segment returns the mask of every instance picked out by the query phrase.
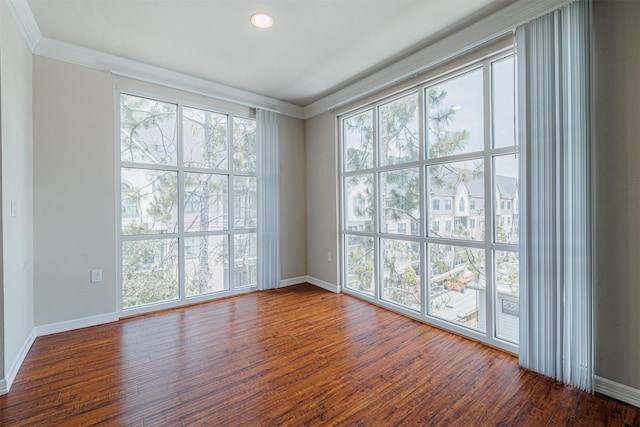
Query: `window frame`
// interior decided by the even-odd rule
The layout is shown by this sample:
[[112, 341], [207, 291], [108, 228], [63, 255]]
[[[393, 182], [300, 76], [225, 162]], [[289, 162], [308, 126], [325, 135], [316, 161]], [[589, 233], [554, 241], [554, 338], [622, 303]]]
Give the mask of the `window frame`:
[[[259, 149], [256, 142], [256, 171], [237, 170], [233, 166], [233, 122], [235, 118], [257, 122], [255, 114], [242, 112], [238, 110], [200, 103], [147, 91], [122, 87], [115, 87], [115, 131], [116, 224], [116, 300], [117, 311], [120, 317], [130, 316], [227, 297], [257, 290], [259, 286], [257, 274], [256, 283], [240, 287], [235, 287], [235, 256], [234, 239], [236, 235], [255, 234], [258, 246], [260, 241], [260, 235], [258, 227], [258, 215], [254, 227], [236, 227], [234, 221], [234, 189], [235, 177], [252, 177], [256, 179], [256, 215], [260, 214], [257, 202], [259, 188], [258, 163]], [[122, 231], [122, 203], [121, 196], [122, 170], [126, 168], [169, 172], [177, 174], [177, 231], [172, 233], [125, 235]], [[121, 157], [121, 95], [126, 95], [174, 105], [176, 106], [176, 163], [171, 165], [123, 161]], [[136, 241], [149, 241], [175, 238], [178, 242], [178, 298], [129, 307], [123, 307], [123, 242]], [[227, 116], [227, 169], [219, 169], [184, 166], [183, 157], [183, 108], [189, 108]], [[184, 173], [198, 173], [227, 176], [226, 205], [226, 228], [221, 230], [193, 231], [185, 231], [184, 225], [185, 203]], [[227, 241], [227, 262], [224, 281], [226, 289], [190, 296], [186, 295], [185, 255], [187, 238], [203, 237], [224, 236]], [[260, 257], [256, 247], [256, 274], [260, 267]]]
[[[493, 148], [492, 99], [492, 64], [516, 54], [512, 46], [471, 62], [466, 66], [443, 72], [436, 77], [388, 96], [337, 115], [339, 158], [339, 179], [340, 203], [339, 224], [342, 267], [340, 273], [342, 289], [346, 293], [427, 323], [441, 327], [513, 353], [518, 353], [518, 345], [497, 336], [497, 314], [498, 306], [495, 269], [498, 251], [519, 252], [518, 244], [499, 243], [495, 239], [495, 217], [500, 210], [496, 203], [495, 177], [493, 159], [501, 155], [516, 154], [520, 151], [516, 141], [513, 146]], [[426, 151], [425, 98], [424, 93], [428, 87], [453, 78], [478, 68], [482, 68], [483, 114], [484, 130], [482, 151], [428, 158]], [[428, 287], [430, 272], [428, 248], [430, 244], [475, 248], [485, 253], [486, 295], [486, 327], [485, 332], [454, 324], [429, 314]], [[476, 229], [484, 229], [485, 239], [478, 241], [428, 236], [430, 212], [435, 211], [442, 215], [456, 212], [457, 205], [452, 198], [444, 198], [444, 210], [439, 198], [429, 199], [426, 168], [431, 165], [473, 159], [483, 160], [484, 168], [484, 200], [469, 200], [465, 205], [465, 211], [471, 216], [471, 202], [476, 210], [484, 210], [484, 218], [474, 219]], [[380, 106], [384, 105], [406, 96], [417, 90], [420, 94], [419, 98], [420, 154], [419, 161], [381, 166], [379, 162], [380, 150], [378, 122]], [[380, 187], [379, 174], [390, 170], [407, 169], [418, 166], [420, 173], [420, 232], [418, 236], [396, 235], [381, 229], [382, 210]], [[419, 312], [382, 298], [383, 277], [382, 272], [382, 245], [387, 238], [420, 243], [420, 280], [422, 292], [422, 304]], [[363, 174], [373, 175], [374, 187], [373, 201], [376, 207], [372, 218], [373, 226], [371, 231], [353, 232], [345, 227], [347, 219], [343, 208], [345, 201], [344, 187], [345, 178]], [[343, 144], [343, 122], [368, 110], [373, 110], [372, 127], [373, 167], [360, 170], [345, 170], [346, 157]], [[374, 254], [375, 266], [373, 275], [374, 291], [370, 294], [348, 287], [346, 242], [352, 235], [374, 239]], [[446, 216], [432, 218], [446, 225]], [[519, 180], [525, 175], [520, 170]], [[433, 204], [438, 199], [438, 210]], [[447, 210], [447, 200], [451, 206]]]

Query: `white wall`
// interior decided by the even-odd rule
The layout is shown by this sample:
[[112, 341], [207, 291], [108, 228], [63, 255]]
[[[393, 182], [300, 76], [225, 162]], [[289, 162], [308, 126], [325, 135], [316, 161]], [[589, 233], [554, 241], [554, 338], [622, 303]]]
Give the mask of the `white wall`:
[[640, 154], [640, 1], [598, 1], [593, 2], [594, 50], [595, 159], [595, 234], [593, 239], [595, 251], [595, 289], [594, 294], [595, 316], [595, 375], [635, 388], [640, 390]]
[[[116, 312], [116, 186], [115, 182], [116, 148], [116, 87], [166, 99], [188, 101], [197, 105], [212, 104], [246, 114], [248, 109], [148, 84], [115, 77], [107, 73], [43, 57], [34, 56], [34, 124], [35, 264], [35, 325], [44, 325]], [[300, 120], [282, 116], [281, 124], [281, 159], [282, 267], [283, 279], [305, 275], [306, 218], [304, 212], [304, 123]], [[103, 283], [94, 284], [89, 283], [89, 270], [98, 268], [103, 269]]]
[[[33, 329], [33, 153], [32, 124], [32, 56], [8, 10], [5, 2], [0, 2], [0, 72], [2, 177], [2, 237], [4, 309], [4, 377], [10, 378], [19, 366], [21, 354]], [[16, 208], [15, 216], [10, 215], [12, 200]]]

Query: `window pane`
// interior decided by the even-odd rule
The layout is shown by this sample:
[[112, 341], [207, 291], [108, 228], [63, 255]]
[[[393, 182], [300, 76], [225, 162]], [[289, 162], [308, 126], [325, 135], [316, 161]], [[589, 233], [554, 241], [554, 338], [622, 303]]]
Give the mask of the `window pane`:
[[494, 157], [494, 173], [495, 213], [496, 217], [495, 230], [495, 241], [499, 243], [519, 244], [519, 202], [518, 191], [519, 187], [518, 176], [518, 160], [514, 154]]
[[183, 162], [185, 167], [198, 168], [221, 169], [226, 170], [228, 167], [227, 160], [228, 156], [227, 115], [219, 114], [192, 108], [183, 107]]
[[198, 173], [184, 173], [184, 191], [183, 196], [184, 204], [184, 227], [186, 232], [205, 231], [213, 231], [228, 229], [227, 197], [228, 191], [228, 177], [225, 175], [221, 175]]
[[419, 243], [398, 240], [382, 239], [383, 281], [382, 298], [386, 300], [399, 304], [411, 309], [419, 310], [421, 306], [420, 289], [420, 258]]
[[139, 97], [121, 94], [120, 99], [120, 124], [121, 146], [121, 161], [126, 162], [133, 162], [160, 165], [177, 165], [177, 105]]
[[352, 117], [348, 118], [343, 121], [343, 140], [345, 163], [345, 171], [350, 171], [366, 169], [373, 167], [373, 111], [369, 110]]
[[197, 237], [188, 237], [184, 239], [185, 245], [184, 253], [185, 267], [185, 289], [187, 297], [199, 295], [228, 289], [228, 259], [227, 236], [201, 236]]
[[429, 203], [431, 207], [429, 214], [429, 236], [469, 240], [483, 240], [485, 236], [484, 231], [484, 164], [482, 159], [451, 163], [446, 163], [427, 167], [428, 191]]
[[234, 236], [234, 265], [233, 278], [235, 287], [257, 286], [257, 235], [254, 233], [248, 233], [246, 234], [239, 234]]
[[151, 240], [122, 241], [122, 296], [123, 308], [127, 308], [178, 299], [178, 270], [177, 239], [155, 239]]
[[480, 151], [484, 150], [484, 135], [483, 80], [482, 69], [480, 68], [426, 88], [427, 144], [429, 158], [433, 158]]
[[234, 176], [234, 226], [236, 229], [241, 228], [255, 228], [257, 225], [257, 177]]
[[121, 168], [122, 190], [127, 186], [130, 190], [121, 192], [122, 207], [137, 205], [137, 216], [128, 218], [123, 216], [121, 222], [123, 235], [174, 233], [177, 229], [178, 216], [177, 211], [177, 173], [173, 172], [142, 169]]
[[405, 169], [380, 173], [380, 185], [382, 197], [382, 203], [383, 213], [382, 218], [381, 231], [385, 233], [404, 234], [419, 235], [419, 224], [420, 220], [419, 213], [420, 194], [419, 183], [419, 173], [417, 168]]
[[233, 166], [235, 170], [255, 172], [257, 169], [257, 147], [256, 120], [239, 118], [233, 117]]
[[519, 340], [519, 256], [517, 252], [498, 251], [494, 253], [496, 261], [496, 281], [497, 285], [496, 318], [496, 337], [518, 344]]
[[346, 266], [347, 279], [346, 287], [352, 289], [364, 292], [371, 295], [374, 295], [374, 239], [369, 237], [346, 235], [345, 239], [347, 251]]
[[415, 93], [381, 106], [379, 110], [379, 123], [381, 144], [380, 147], [380, 162], [382, 166], [404, 163], [419, 160], [419, 143], [418, 94]]
[[374, 205], [373, 196], [374, 192], [373, 187], [373, 174], [352, 176], [345, 178], [345, 224], [347, 230], [369, 231], [373, 231], [373, 225]]
[[485, 251], [479, 249], [437, 244], [430, 244], [429, 248], [430, 270], [429, 303], [428, 311], [430, 315], [452, 322], [461, 324], [484, 331], [486, 327], [486, 300]]
[[496, 62], [492, 63], [492, 112], [493, 134], [493, 144], [494, 148], [506, 147], [515, 145], [515, 95], [514, 72], [514, 57], [511, 56]]

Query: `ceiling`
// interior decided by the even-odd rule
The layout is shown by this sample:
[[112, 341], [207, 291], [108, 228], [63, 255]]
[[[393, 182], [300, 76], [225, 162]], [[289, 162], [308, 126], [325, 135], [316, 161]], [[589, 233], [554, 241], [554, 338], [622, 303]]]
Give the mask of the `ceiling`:
[[[291, 103], [300, 106], [305, 106], [374, 72], [450, 33], [503, 7], [509, 0], [154, 0], [27, 0], [43, 37], [123, 57]], [[258, 11], [269, 13], [275, 19], [275, 26], [267, 31], [254, 28], [249, 21], [251, 15]]]

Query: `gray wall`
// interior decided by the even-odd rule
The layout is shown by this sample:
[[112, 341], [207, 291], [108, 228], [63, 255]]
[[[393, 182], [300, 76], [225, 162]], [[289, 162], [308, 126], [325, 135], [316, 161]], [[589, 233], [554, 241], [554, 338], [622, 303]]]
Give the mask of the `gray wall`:
[[[337, 188], [338, 176], [336, 138], [336, 121], [335, 114], [328, 112], [306, 121], [305, 143], [306, 147], [306, 192], [307, 226], [307, 274], [315, 279], [319, 279], [330, 284], [340, 286], [338, 273], [339, 259], [338, 255]], [[327, 252], [331, 252], [332, 256], [331, 261], [327, 261]]]
[[[35, 55], [33, 61], [34, 154], [35, 234], [35, 325], [43, 325], [116, 312], [116, 205], [115, 182], [116, 144], [115, 139], [116, 87], [145, 94], [215, 106], [247, 114], [249, 109], [126, 79], [119, 79], [107, 73]], [[281, 145], [281, 160], [282, 263], [283, 279], [305, 275], [306, 225], [304, 206], [304, 121], [282, 116], [280, 133]], [[103, 268], [103, 283], [89, 284], [89, 270]]]
[[595, 156], [595, 232], [593, 241], [595, 252], [595, 374], [640, 390], [640, 1], [599, 1], [593, 2], [594, 56]]
[[[33, 167], [32, 150], [33, 146], [32, 133], [32, 56], [7, 8], [6, 2], [0, 2], [0, 86], [1, 110], [2, 192], [2, 279], [4, 306], [3, 374], [0, 379], [14, 374], [21, 351], [33, 329]], [[16, 204], [16, 216], [11, 216], [11, 200]]]
[[280, 123], [280, 212], [281, 278], [286, 279], [299, 277], [307, 275], [306, 254], [306, 241], [307, 225], [305, 191], [306, 184], [305, 171], [305, 128], [304, 121], [286, 116], [281, 116]]

